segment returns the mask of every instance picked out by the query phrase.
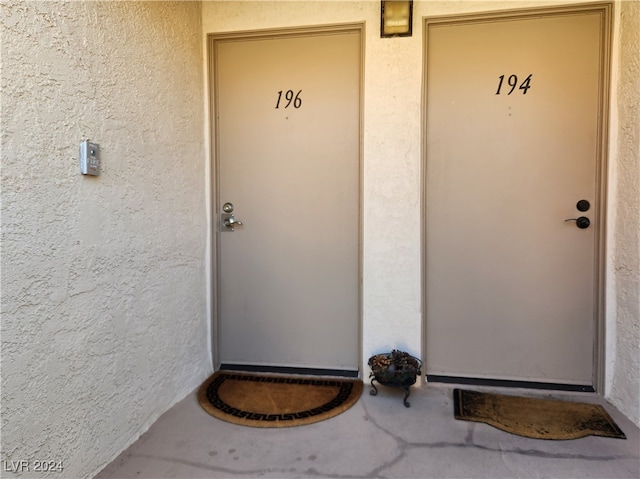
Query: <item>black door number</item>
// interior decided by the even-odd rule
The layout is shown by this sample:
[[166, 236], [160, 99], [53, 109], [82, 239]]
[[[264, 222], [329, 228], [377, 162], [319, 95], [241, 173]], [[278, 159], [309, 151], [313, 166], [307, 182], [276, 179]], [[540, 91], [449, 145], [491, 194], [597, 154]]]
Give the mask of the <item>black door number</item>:
[[[284, 95], [284, 100], [286, 100], [286, 104], [281, 108], [288, 108], [293, 102], [293, 107], [297, 109], [301, 107], [302, 103], [302, 99], [300, 96], [302, 90], [300, 90], [296, 93], [292, 90], [287, 90]], [[279, 109], [281, 104], [281, 100], [283, 100], [283, 91], [279, 91], [275, 109]]]
[[[518, 83], [518, 79], [517, 75], [513, 74], [507, 78], [507, 84], [512, 88], [508, 91], [507, 95], [511, 95], [514, 91]], [[530, 82], [531, 83], [532, 74], [529, 74], [524, 81], [523, 80], [519, 87], [519, 90], [523, 90], [523, 95], [527, 93], [527, 89], [531, 88]], [[499, 83], [498, 88], [495, 94], [500, 96], [505, 76], [504, 74], [499, 77]]]

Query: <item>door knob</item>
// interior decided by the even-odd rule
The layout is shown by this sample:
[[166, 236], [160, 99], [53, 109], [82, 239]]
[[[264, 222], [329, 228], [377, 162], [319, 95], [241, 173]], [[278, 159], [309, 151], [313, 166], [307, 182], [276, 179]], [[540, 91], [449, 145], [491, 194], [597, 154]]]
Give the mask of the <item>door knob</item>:
[[565, 222], [572, 221], [576, 221], [576, 226], [581, 229], [585, 229], [589, 227], [590, 226], [590, 222], [589, 218], [583, 216], [576, 218], [566, 219]]

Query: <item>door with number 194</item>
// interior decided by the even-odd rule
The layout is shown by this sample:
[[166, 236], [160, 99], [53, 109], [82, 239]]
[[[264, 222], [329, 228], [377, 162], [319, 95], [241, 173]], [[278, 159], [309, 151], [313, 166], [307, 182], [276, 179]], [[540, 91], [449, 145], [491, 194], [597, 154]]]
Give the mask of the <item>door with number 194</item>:
[[603, 128], [607, 56], [608, 6], [579, 6], [428, 20], [426, 24], [427, 110], [425, 196], [426, 371], [429, 379], [467, 378], [553, 384], [557, 388], [591, 390], [596, 383], [595, 363], [601, 292], [599, 278], [602, 214]]

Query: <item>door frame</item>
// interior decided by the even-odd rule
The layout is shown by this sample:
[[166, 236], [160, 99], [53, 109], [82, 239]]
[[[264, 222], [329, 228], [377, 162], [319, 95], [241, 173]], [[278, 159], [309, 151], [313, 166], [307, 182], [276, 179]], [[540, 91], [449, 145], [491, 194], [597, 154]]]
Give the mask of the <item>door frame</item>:
[[[596, 194], [599, 203], [594, 210], [595, 222], [598, 227], [596, 238], [594, 273], [595, 278], [594, 295], [594, 335], [593, 374], [592, 383], [596, 394], [603, 395], [605, 385], [605, 310], [606, 278], [607, 196], [607, 183], [609, 136], [611, 53], [613, 22], [613, 2], [608, 2], [544, 7], [427, 17], [423, 17], [423, 61], [422, 96], [421, 185], [421, 292], [422, 314], [422, 357], [426, 359], [426, 343], [428, 332], [426, 312], [426, 288], [428, 271], [426, 267], [427, 199], [427, 140], [428, 58], [428, 30], [431, 25], [458, 24], [506, 21], [544, 16], [560, 16], [584, 13], [599, 13], [601, 17], [602, 46], [599, 85], [598, 124], [596, 179]], [[511, 386], [543, 388], [542, 382], [537, 386], [532, 383], [504, 381], [497, 380], [472, 382], [500, 386]], [[426, 383], [427, 364], [425, 364], [423, 376]]]
[[210, 292], [212, 300], [210, 308], [211, 320], [211, 357], [214, 371], [220, 368], [219, 346], [220, 340], [220, 269], [220, 215], [222, 203], [219, 196], [220, 173], [219, 168], [220, 159], [219, 144], [219, 126], [217, 121], [218, 101], [218, 87], [216, 46], [221, 42], [299, 37], [300, 36], [316, 36], [357, 32], [360, 36], [360, 49], [359, 68], [360, 76], [358, 130], [358, 226], [357, 230], [358, 256], [357, 300], [358, 304], [357, 333], [357, 359], [358, 375], [362, 375], [362, 322], [363, 300], [362, 289], [363, 253], [363, 127], [364, 83], [364, 61], [365, 23], [360, 23], [337, 24], [227, 32], [207, 34], [207, 82], [209, 129], [208, 133], [209, 147], [209, 209], [211, 242], [209, 271], [211, 280]]

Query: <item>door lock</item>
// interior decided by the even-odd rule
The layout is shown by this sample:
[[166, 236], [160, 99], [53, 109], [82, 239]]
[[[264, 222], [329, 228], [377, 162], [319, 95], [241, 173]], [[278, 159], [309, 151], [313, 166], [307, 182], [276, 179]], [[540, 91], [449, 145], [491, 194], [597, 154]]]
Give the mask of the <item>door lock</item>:
[[576, 218], [566, 219], [565, 222], [574, 221], [576, 221], [576, 226], [581, 229], [585, 229], [589, 227], [590, 226], [590, 222], [589, 218], [583, 216]]
[[234, 209], [234, 205], [230, 202], [226, 202], [222, 207], [223, 212], [221, 215], [221, 231], [235, 231], [235, 226], [241, 226], [244, 224], [235, 218], [233, 213]]
[[590, 208], [590, 204], [588, 200], [584, 200], [584, 199], [577, 202], [576, 207], [580, 212], [585, 212], [589, 210]]

